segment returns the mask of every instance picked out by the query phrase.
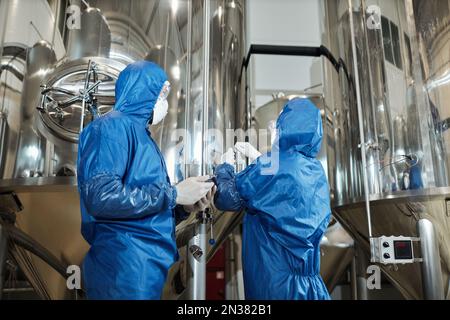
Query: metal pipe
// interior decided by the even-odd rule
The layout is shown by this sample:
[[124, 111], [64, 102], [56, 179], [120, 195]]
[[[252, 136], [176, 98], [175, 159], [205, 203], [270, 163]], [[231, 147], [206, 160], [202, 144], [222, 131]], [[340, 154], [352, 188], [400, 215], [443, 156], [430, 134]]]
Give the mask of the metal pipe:
[[203, 5], [204, 5], [203, 20], [203, 75], [203, 139], [202, 158], [203, 162], [202, 167], [202, 174], [205, 175], [206, 173], [206, 168], [208, 159], [207, 155], [208, 145], [207, 141], [208, 127], [209, 91], [209, 77], [210, 69], [209, 71], [210, 59], [210, 0], [204, 0]]
[[298, 56], [321, 57], [321, 52], [320, 47], [302, 46], [294, 46], [272, 45], [259, 45], [251, 44], [245, 63], [245, 67], [247, 68], [252, 54], [273, 55]]
[[429, 219], [420, 219], [417, 223], [417, 228], [421, 241], [420, 240], [423, 263], [421, 264], [422, 274], [422, 283], [424, 298], [427, 300], [444, 300], [444, 290], [442, 277], [441, 262], [438, 244], [433, 224]]
[[352, 300], [358, 300], [358, 287], [357, 283], [356, 258], [356, 253], [353, 257], [350, 270], [350, 280], [351, 292], [351, 296]]
[[53, 28], [53, 32], [51, 44], [51, 47], [54, 51], [55, 47], [55, 40], [57, 33], [59, 30], [60, 20], [62, 17], [65, 17], [65, 15], [63, 16], [60, 14], [61, 8], [61, 2], [63, 1], [57, 1], [56, 5], [55, 16], [55, 22]]
[[371, 213], [370, 212], [369, 189], [368, 179], [366, 170], [367, 166], [366, 159], [366, 147], [363, 116], [362, 117], [363, 111], [361, 97], [359, 78], [357, 52], [355, 40], [355, 33], [353, 17], [352, 1], [348, 0], [349, 12], [350, 25], [352, 50], [353, 57], [354, 77], [354, 89], [355, 89], [358, 114], [359, 127], [362, 162], [362, 171], [364, 188], [365, 200], [366, 211], [368, 227], [368, 237], [371, 238], [372, 236]]
[[236, 300], [236, 291], [237, 291], [235, 278], [237, 269], [235, 267], [236, 261], [236, 257], [234, 239], [232, 233], [228, 238], [225, 247], [225, 300]]
[[[192, 300], [204, 300], [206, 297], [206, 240], [207, 236], [206, 219], [200, 219], [195, 228], [195, 233], [194, 237], [190, 239], [188, 247], [188, 262], [191, 273], [189, 279], [188, 294], [188, 298]], [[202, 174], [206, 174], [207, 152], [207, 140], [206, 138], [208, 126], [209, 87], [209, 69], [210, 37], [210, 0], [203, 0], [203, 28], [204, 32], [203, 37], [203, 108], [202, 136], [203, 134], [202, 165]], [[196, 258], [193, 250], [200, 250], [201, 254]]]
[[342, 59], [337, 60], [329, 50], [329, 49], [322, 45], [317, 47], [305, 46], [294, 46], [272, 45], [258, 45], [252, 44], [245, 59], [243, 64], [243, 68], [248, 68], [249, 63], [252, 55], [275, 55], [294, 56], [317, 57], [323, 56], [327, 58], [332, 64], [334, 68], [338, 71], [342, 68], [348, 77], [347, 71], [347, 67]]
[[4, 172], [4, 158], [5, 150], [6, 142], [5, 144], [6, 139], [7, 125], [7, 116], [1, 109], [0, 111], [0, 174], [3, 178]]
[[206, 240], [207, 234], [206, 222], [204, 223], [198, 223], [195, 228], [195, 234], [189, 241], [187, 254], [188, 258], [188, 273], [189, 277], [188, 286], [188, 300], [205, 300], [206, 296]]
[[[193, 20], [192, 0], [189, 0], [187, 4], [188, 6], [187, 29], [188, 37], [187, 35], [186, 62], [186, 115], [190, 115], [191, 113], [191, 95], [192, 63], [192, 18]], [[188, 153], [183, 151], [183, 159], [184, 169], [183, 176], [186, 177], [188, 172]], [[192, 143], [191, 139], [186, 139], [185, 143], [188, 150], [192, 150]], [[184, 126], [189, 132], [187, 116], [185, 116], [184, 119]]]
[[9, 1], [4, 1], [0, 0], [0, 48], [0, 55], [3, 55], [3, 48], [4, 38], [6, 30], [8, 12], [9, 10], [8, 9]]
[[243, 277], [242, 272], [241, 247], [241, 241], [239, 233], [239, 228], [235, 228], [235, 229], [230, 235], [226, 243], [225, 250], [226, 257], [225, 258], [225, 300], [245, 300]]
[[369, 299], [367, 283], [366, 277], [366, 273], [368, 265], [368, 260], [364, 252], [361, 247], [355, 245], [355, 268], [356, 286], [357, 300], [367, 300]]
[[9, 62], [1, 63], [0, 66], [0, 76], [4, 70], [11, 72], [18, 80], [22, 82], [24, 80], [24, 76], [23, 72], [19, 70], [16, 66], [12, 64], [12, 58]]
[[8, 246], [7, 245], [7, 240], [6, 229], [1, 223], [0, 226], [0, 300], [2, 297], [2, 295], [5, 278], [6, 261], [7, 255], [7, 250]]
[[[91, 72], [92, 60], [89, 60], [86, 78], [85, 79], [84, 86], [83, 95], [85, 95], [89, 85], [90, 77]], [[86, 104], [85, 97], [83, 97], [82, 102], [81, 115], [80, 124], [80, 128], [79, 132], [81, 133], [83, 131], [84, 125], [84, 121]]]

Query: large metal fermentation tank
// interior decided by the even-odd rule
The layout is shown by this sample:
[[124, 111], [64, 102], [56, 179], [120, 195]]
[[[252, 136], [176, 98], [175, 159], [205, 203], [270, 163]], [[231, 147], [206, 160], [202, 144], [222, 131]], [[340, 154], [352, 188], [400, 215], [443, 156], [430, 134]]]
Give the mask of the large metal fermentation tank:
[[[343, 225], [368, 254], [369, 250], [368, 222], [372, 224], [372, 236], [391, 235], [417, 236], [422, 238], [422, 242], [415, 247], [416, 256], [425, 258], [423, 263], [381, 266], [384, 273], [406, 298], [412, 299], [449, 297], [450, 251], [450, 213], [447, 200], [450, 194], [449, 181], [449, 140], [448, 125], [449, 109], [447, 96], [450, 92], [448, 77], [450, 60], [449, 41], [450, 14], [448, 1], [395, 0], [331, 1], [325, 0], [324, 5], [324, 17], [326, 25], [324, 43], [335, 56], [343, 59], [350, 73], [350, 82], [342, 73], [338, 75], [330, 67], [325, 66], [325, 90], [326, 102], [331, 111], [335, 164], [329, 167], [329, 178], [333, 194], [333, 211]], [[426, 239], [437, 242], [437, 246], [426, 251], [423, 245]], [[426, 268], [435, 270], [432, 274], [425, 272]]]
[[[164, 67], [172, 84], [172, 91], [169, 97], [169, 113], [162, 124], [152, 129], [152, 135], [162, 149], [172, 184], [190, 176], [212, 173], [214, 154], [210, 155], [210, 149], [220, 152], [223, 143], [218, 140], [206, 142], [209, 127], [220, 131], [247, 123], [237, 115], [245, 115], [244, 104], [239, 103], [241, 88], [237, 79], [244, 49], [244, 1], [161, 0], [81, 1], [45, 0], [3, 1], [8, 15], [2, 60], [1, 90], [2, 132], [0, 150], [0, 192], [16, 191], [24, 207], [17, 215], [16, 225], [43, 245], [63, 263], [79, 265], [88, 247], [80, 235], [80, 219], [78, 194], [76, 188], [76, 164], [78, 135], [80, 130], [96, 117], [108, 112], [114, 103], [114, 85], [119, 73], [128, 63], [141, 59], [150, 59]], [[38, 258], [16, 247], [13, 253], [15, 258], [41, 296], [45, 298], [61, 298], [70, 296], [63, 278]], [[218, 213], [214, 214], [216, 237], [219, 243], [225, 239], [238, 215]], [[195, 230], [195, 218], [177, 226], [177, 239], [180, 247], [185, 246]], [[210, 257], [214, 252], [214, 246], [208, 246], [204, 255]], [[34, 12], [34, 17], [28, 16], [23, 12]]]
[[[244, 93], [245, 79], [241, 79], [241, 65], [245, 55], [245, 1], [214, 0], [208, 2], [207, 7], [201, 7], [204, 16], [208, 11], [210, 17], [203, 27], [203, 34], [193, 32], [191, 46], [198, 48], [204, 39], [209, 39], [209, 50], [194, 54], [190, 65], [191, 83], [191, 96], [186, 118], [192, 125], [182, 137], [176, 136], [178, 143], [176, 154], [185, 158], [184, 163], [187, 176], [206, 174], [212, 175], [217, 161], [225, 150], [233, 146], [240, 132], [246, 132], [248, 123]], [[204, 294], [192, 281], [197, 281], [192, 273], [195, 267], [200, 274], [205, 272], [205, 264], [201, 267], [197, 261], [193, 259], [189, 249], [192, 245], [199, 245], [204, 251], [203, 262], [209, 261], [219, 247], [223, 244], [241, 221], [242, 213], [212, 211], [213, 232], [211, 233], [211, 220], [202, 230], [196, 230], [196, 219], [194, 215], [177, 226], [177, 244], [184, 249], [179, 251], [183, 257], [190, 256], [189, 266], [186, 270], [186, 260], [175, 264], [170, 272], [164, 294], [165, 298], [194, 298], [202, 299]], [[209, 242], [211, 235], [215, 238], [214, 245]], [[198, 236], [191, 238], [199, 231], [202, 235], [199, 240]], [[183, 147], [186, 142], [190, 142], [191, 148]], [[178, 286], [174, 286], [173, 279], [178, 279]], [[179, 158], [175, 163], [183, 163], [183, 158]], [[193, 25], [199, 25], [194, 16]], [[204, 277], [199, 283], [204, 286]], [[180, 288], [189, 288], [183, 292]], [[165, 156], [170, 161], [170, 155]]]

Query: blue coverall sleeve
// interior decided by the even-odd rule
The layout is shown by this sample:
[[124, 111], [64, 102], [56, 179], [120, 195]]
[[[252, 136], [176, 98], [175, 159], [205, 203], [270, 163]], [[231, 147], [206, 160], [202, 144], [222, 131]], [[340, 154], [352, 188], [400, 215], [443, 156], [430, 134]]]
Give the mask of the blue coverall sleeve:
[[176, 204], [176, 189], [169, 182], [139, 186], [131, 186], [123, 183], [123, 178], [125, 174], [129, 155], [129, 151], [126, 142], [126, 132], [121, 133], [119, 128], [114, 128], [120, 133], [114, 135], [116, 139], [111, 138], [107, 134], [111, 135], [111, 131], [101, 127], [91, 131], [92, 136], [87, 139], [81, 149], [79, 163], [82, 167], [80, 171], [79, 184], [80, 195], [89, 213], [96, 218], [111, 219], [127, 219], [140, 218], [163, 211], [169, 208], [173, 209]]
[[228, 211], [239, 211], [243, 209], [245, 205], [245, 201], [241, 197], [237, 189], [236, 185], [234, 168], [229, 164], [225, 163], [218, 166], [215, 170], [215, 174], [217, 182], [217, 191], [215, 197], [215, 205], [219, 210]]

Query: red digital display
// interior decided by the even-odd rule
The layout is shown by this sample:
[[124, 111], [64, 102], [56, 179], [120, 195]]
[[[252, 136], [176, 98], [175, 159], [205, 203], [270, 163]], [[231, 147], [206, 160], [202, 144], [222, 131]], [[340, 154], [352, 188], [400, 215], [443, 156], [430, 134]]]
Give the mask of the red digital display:
[[395, 258], [398, 259], [413, 259], [412, 246], [412, 242], [409, 240], [396, 240], [398, 241], [394, 241], [394, 250]]

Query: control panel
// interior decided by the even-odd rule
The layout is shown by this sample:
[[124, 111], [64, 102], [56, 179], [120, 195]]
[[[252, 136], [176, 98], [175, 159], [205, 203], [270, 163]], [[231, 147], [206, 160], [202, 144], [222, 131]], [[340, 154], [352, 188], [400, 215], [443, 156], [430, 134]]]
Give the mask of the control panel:
[[418, 260], [414, 258], [413, 241], [419, 241], [419, 238], [408, 237], [400, 236], [382, 236], [377, 238], [370, 238], [371, 252], [371, 262], [375, 262], [385, 264], [401, 264], [412, 263]]

